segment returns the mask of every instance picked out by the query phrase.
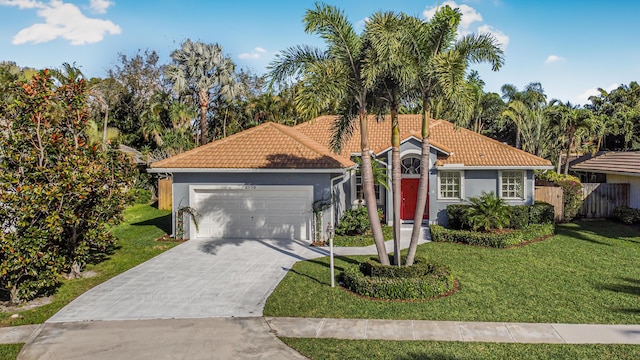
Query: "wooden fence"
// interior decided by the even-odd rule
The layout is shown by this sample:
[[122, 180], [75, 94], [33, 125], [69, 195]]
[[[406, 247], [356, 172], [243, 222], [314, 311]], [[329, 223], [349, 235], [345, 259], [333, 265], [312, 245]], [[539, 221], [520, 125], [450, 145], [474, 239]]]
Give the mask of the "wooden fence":
[[158, 209], [163, 210], [172, 210], [172, 178], [162, 178], [158, 180]]
[[604, 218], [612, 216], [614, 209], [619, 206], [629, 206], [630, 184], [620, 183], [582, 183], [582, 193], [583, 203], [579, 214], [587, 218]]
[[563, 199], [563, 193], [562, 188], [558, 187], [548, 186], [535, 186], [534, 197], [535, 201], [541, 201], [546, 202], [554, 206], [555, 216], [555, 221], [558, 222], [562, 221], [564, 218], [563, 212], [564, 208]]

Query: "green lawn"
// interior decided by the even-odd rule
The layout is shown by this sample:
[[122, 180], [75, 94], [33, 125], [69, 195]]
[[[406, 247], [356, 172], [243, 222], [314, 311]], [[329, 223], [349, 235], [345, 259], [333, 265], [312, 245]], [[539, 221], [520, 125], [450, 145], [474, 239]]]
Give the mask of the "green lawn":
[[[418, 255], [450, 266], [460, 283], [460, 291], [448, 297], [422, 302], [388, 302], [362, 299], [338, 287], [329, 288], [328, 258], [296, 263], [266, 302], [264, 314], [268, 316], [403, 319], [422, 319], [472, 321], [631, 324], [640, 323], [640, 231], [632, 227], [605, 221], [582, 221], [558, 226], [557, 235], [544, 241], [510, 249], [497, 249], [446, 243], [430, 243], [419, 246]], [[336, 264], [338, 273], [346, 264], [364, 260], [368, 257], [337, 257]]]
[[12, 359], [16, 359], [18, 354], [24, 345], [25, 344], [19, 343], [21, 344], [0, 344], [0, 359], [7, 360]]
[[430, 359], [447, 360], [496, 359], [516, 359], [525, 360], [552, 359], [556, 360], [563, 359], [571, 360], [578, 359], [640, 359], [640, 346], [634, 345], [578, 345], [556, 344], [529, 344], [454, 342], [408, 341], [353, 340], [281, 338], [287, 345], [313, 360], [330, 359], [340, 360], [345, 359], [355, 360], [359, 359], [404, 360]]
[[155, 240], [170, 231], [171, 225], [170, 211], [160, 211], [149, 205], [134, 205], [125, 211], [125, 222], [111, 230], [119, 238], [118, 249], [107, 260], [95, 265], [88, 265], [87, 270], [95, 271], [98, 275], [90, 278], [70, 280], [63, 280], [62, 284], [55, 295], [52, 303], [30, 310], [20, 312], [21, 318], [15, 319], [9, 318], [10, 313], [0, 313], [0, 326], [9, 326], [42, 323], [74, 299], [91, 288], [163, 252], [177, 244], [173, 242], [156, 242]]

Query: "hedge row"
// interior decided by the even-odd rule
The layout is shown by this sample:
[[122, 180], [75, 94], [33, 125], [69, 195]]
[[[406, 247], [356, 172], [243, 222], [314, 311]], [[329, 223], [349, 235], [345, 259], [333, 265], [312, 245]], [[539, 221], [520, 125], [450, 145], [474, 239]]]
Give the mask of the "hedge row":
[[363, 263], [358, 266], [350, 266], [346, 267], [340, 279], [344, 287], [360, 295], [379, 299], [392, 300], [428, 299], [448, 292], [454, 289], [455, 280], [448, 267], [427, 262], [421, 259], [416, 259], [416, 263], [409, 267], [385, 266], [373, 261]]
[[640, 223], [640, 209], [636, 209], [625, 206], [619, 206], [614, 209], [613, 213], [613, 217], [618, 220], [626, 224], [633, 224]]
[[[530, 224], [553, 224], [555, 215], [553, 206], [544, 202], [535, 202], [532, 206], [525, 205], [509, 206], [510, 210], [510, 223], [508, 228], [515, 229], [522, 229], [526, 227]], [[462, 204], [447, 205], [448, 227], [452, 229], [462, 230], [467, 229], [471, 229], [468, 219], [467, 214], [470, 205]]]
[[499, 248], [503, 248], [519, 244], [546, 236], [554, 234], [554, 224], [531, 224], [522, 229], [503, 232], [478, 232], [463, 230], [448, 229], [438, 225], [431, 225], [430, 229], [432, 241], [437, 242], [446, 242], [461, 243]]

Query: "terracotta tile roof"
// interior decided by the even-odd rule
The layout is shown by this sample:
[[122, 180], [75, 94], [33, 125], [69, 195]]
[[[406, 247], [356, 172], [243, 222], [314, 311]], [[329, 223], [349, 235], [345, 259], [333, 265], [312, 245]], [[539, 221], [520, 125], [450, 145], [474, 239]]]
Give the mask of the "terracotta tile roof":
[[[430, 125], [431, 133], [430, 140], [433, 146], [447, 152], [448, 156], [439, 157], [437, 165], [452, 164], [461, 164], [467, 166], [528, 166], [532, 167], [545, 166], [551, 166], [551, 162], [469, 130], [455, 127], [452, 123], [442, 120], [431, 120]], [[328, 147], [331, 134], [331, 128], [336, 116], [322, 116], [293, 128]], [[383, 121], [377, 121], [375, 116], [369, 115], [369, 146], [376, 154], [390, 147], [390, 121], [389, 116], [385, 116]], [[401, 140], [405, 139], [409, 136], [421, 137], [421, 114], [399, 115], [400, 133], [404, 135]], [[361, 152], [359, 130], [359, 124], [356, 122], [352, 137], [345, 142], [341, 155], [345, 156]]]
[[260, 168], [275, 169], [326, 169], [345, 168], [355, 165], [351, 160], [334, 154], [326, 148], [315, 141], [287, 126], [269, 122], [175, 156], [153, 163], [150, 168], [213, 168], [236, 169], [256, 169]]
[[608, 151], [610, 152], [602, 152], [598, 153], [594, 156], [589, 155], [576, 160], [574, 162], [570, 167], [573, 171], [583, 171], [605, 173], [612, 173], [632, 175], [636, 176], [640, 175], [640, 152], [637, 151], [621, 152]]

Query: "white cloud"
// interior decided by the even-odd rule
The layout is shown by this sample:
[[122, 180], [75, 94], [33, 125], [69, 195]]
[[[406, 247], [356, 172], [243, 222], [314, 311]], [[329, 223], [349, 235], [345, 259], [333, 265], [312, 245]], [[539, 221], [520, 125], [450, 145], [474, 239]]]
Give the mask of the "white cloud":
[[[586, 90], [575, 98], [575, 102], [579, 104], [585, 104], [589, 103], [589, 97], [591, 96], [595, 96], [600, 95], [600, 93], [597, 88], [593, 87], [595, 88], [590, 88]], [[606, 91], [609, 92], [619, 87], [620, 84], [615, 83], [606, 88], [602, 88]]]
[[0, 0], [0, 5], [7, 6], [16, 6], [20, 9], [41, 8], [45, 5], [35, 0]]
[[[99, 42], [103, 40], [105, 34], [120, 34], [122, 29], [111, 21], [86, 17], [76, 5], [58, 0], [52, 0], [47, 4], [41, 1], [25, 0], [0, 0], [0, 5], [7, 6], [16, 6], [20, 9], [37, 9], [37, 15], [44, 19], [44, 23], [37, 23], [18, 32], [14, 37], [12, 43], [17, 45], [28, 43], [41, 43], [50, 41], [60, 38], [70, 41], [72, 45], [81, 45]], [[92, 9], [97, 12], [105, 12], [112, 2], [104, 0], [91, 0]]]
[[90, 3], [90, 8], [97, 13], [102, 14], [106, 13], [107, 9], [113, 5], [115, 4], [111, 1], [107, 0], [91, 0]]
[[489, 25], [484, 24], [478, 27], [477, 31], [479, 32], [477, 33], [487, 33], [493, 35], [502, 49], [506, 51], [510, 38], [505, 34], [501, 31]]
[[549, 55], [545, 61], [545, 64], [550, 64], [556, 62], [562, 62], [566, 60], [565, 58], [555, 55]]
[[[441, 6], [449, 5], [452, 8], [459, 8], [461, 15], [461, 21], [458, 30], [459, 35], [464, 36], [473, 32], [473, 25], [476, 23], [482, 24], [477, 27], [476, 31], [479, 33], [487, 33], [492, 34], [501, 45], [502, 49], [506, 50], [510, 37], [500, 30], [495, 28], [492, 26], [487, 24], [483, 24], [483, 16], [474, 8], [465, 4], [458, 4], [454, 1], [449, 0], [442, 3]], [[428, 20], [433, 18], [437, 10], [437, 6], [428, 8], [423, 11], [423, 17]]]
[[255, 47], [251, 52], [247, 53], [242, 53], [237, 56], [241, 59], [260, 59], [263, 55], [267, 54], [267, 52], [264, 48], [260, 47]]

